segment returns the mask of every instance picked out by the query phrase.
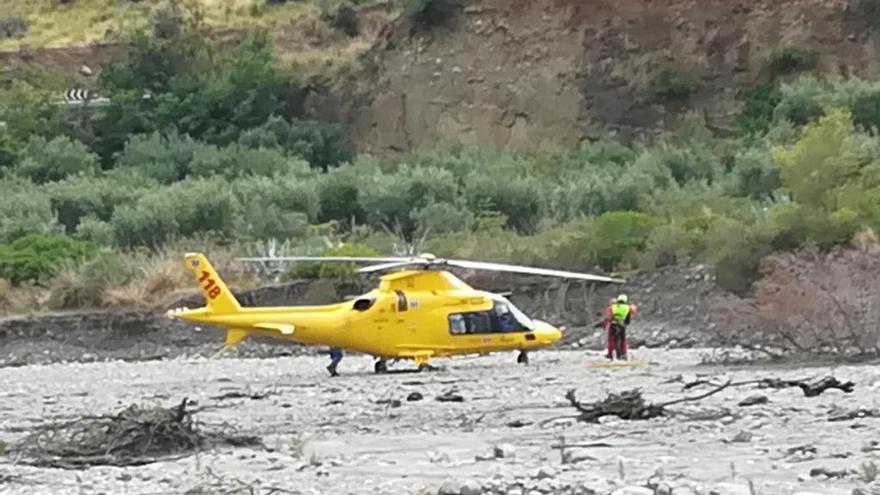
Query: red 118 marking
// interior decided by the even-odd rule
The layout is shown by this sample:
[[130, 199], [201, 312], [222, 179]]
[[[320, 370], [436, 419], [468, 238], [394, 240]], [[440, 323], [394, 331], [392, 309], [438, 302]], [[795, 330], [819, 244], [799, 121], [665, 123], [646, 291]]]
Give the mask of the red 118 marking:
[[203, 288], [207, 293], [208, 297], [213, 300], [221, 293], [220, 287], [216, 285], [216, 282], [210, 278], [210, 273], [206, 271], [202, 271], [201, 277], [199, 278], [199, 282], [203, 284]]

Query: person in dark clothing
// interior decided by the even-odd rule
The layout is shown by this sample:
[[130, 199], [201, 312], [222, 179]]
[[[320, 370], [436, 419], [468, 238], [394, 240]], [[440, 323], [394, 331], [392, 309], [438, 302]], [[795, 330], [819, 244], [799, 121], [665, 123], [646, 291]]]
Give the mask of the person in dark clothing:
[[332, 377], [338, 376], [337, 369], [336, 371], [337, 366], [343, 357], [343, 353], [341, 349], [337, 348], [330, 348], [329, 355], [330, 353], [331, 363], [326, 367]]

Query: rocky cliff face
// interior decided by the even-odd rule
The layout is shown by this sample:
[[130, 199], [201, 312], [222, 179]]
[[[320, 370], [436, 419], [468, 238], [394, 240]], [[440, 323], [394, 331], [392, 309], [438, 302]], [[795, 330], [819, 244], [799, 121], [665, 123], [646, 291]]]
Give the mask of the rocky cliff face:
[[[613, 132], [626, 137], [642, 135], [670, 125], [686, 108], [703, 112], [711, 126], [729, 129], [737, 111], [736, 88], [765, 79], [768, 54], [775, 48], [789, 46], [813, 50], [818, 56], [818, 71], [872, 77], [879, 73], [878, 39], [859, 12], [858, 0], [465, 0], [460, 12], [445, 25], [429, 31], [416, 30], [403, 19], [389, 27], [368, 56], [366, 73], [359, 74], [341, 116], [363, 150], [375, 152], [403, 150], [460, 142], [523, 150], [570, 147], [585, 139]], [[663, 84], [687, 88], [686, 95], [663, 95]]]

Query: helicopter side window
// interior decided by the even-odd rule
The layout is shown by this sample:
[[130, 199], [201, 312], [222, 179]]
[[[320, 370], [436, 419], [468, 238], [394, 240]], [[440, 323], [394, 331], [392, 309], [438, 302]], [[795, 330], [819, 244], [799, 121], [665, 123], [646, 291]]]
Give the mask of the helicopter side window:
[[451, 314], [449, 316], [450, 333], [454, 335], [477, 334], [493, 333], [492, 319], [489, 311], [483, 311], [481, 312], [475, 312]]
[[408, 304], [406, 296], [401, 290], [397, 290], [395, 291], [397, 298], [397, 312], [403, 312], [408, 310]]
[[362, 298], [356, 300], [353, 305], [353, 309], [357, 311], [365, 311], [372, 307], [376, 299], [370, 298]]
[[450, 333], [454, 335], [462, 335], [467, 333], [467, 329], [466, 325], [465, 320], [462, 314], [450, 314], [449, 319]]
[[475, 334], [492, 333], [492, 328], [491, 319], [488, 312], [474, 312], [470, 313], [465, 313], [465, 317], [467, 324], [468, 333]]

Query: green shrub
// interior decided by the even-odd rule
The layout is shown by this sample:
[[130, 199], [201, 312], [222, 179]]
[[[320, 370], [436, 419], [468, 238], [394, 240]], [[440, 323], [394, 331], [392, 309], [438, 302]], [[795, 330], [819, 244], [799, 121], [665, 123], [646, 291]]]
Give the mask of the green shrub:
[[135, 135], [129, 141], [117, 161], [117, 166], [134, 168], [145, 176], [167, 184], [183, 179], [190, 173], [190, 165], [196, 152], [206, 153], [214, 149], [212, 146], [197, 142], [186, 136], [182, 137], [175, 133], [165, 134], [155, 132], [148, 135]]
[[743, 107], [737, 118], [737, 124], [742, 134], [764, 134], [769, 130], [773, 123], [774, 111], [782, 100], [782, 94], [778, 87], [768, 84], [757, 84], [743, 88], [739, 95], [743, 103]]
[[821, 117], [824, 113], [824, 109], [820, 103], [806, 95], [796, 94], [783, 99], [774, 111], [774, 116], [776, 120], [780, 120], [785, 119], [796, 125], [800, 126], [814, 121]]
[[281, 148], [288, 154], [299, 157], [307, 161], [312, 167], [321, 169], [326, 172], [329, 168], [351, 161], [353, 157], [352, 147], [340, 126], [333, 124], [309, 121], [297, 121], [289, 123], [279, 117], [273, 117], [261, 126], [244, 132], [239, 140], [240, 145], [251, 148]]
[[60, 180], [73, 175], [93, 175], [98, 169], [97, 157], [88, 150], [83, 144], [65, 137], [58, 137], [47, 142], [43, 137], [33, 137], [22, 152], [21, 161], [14, 167], [17, 174], [29, 178], [36, 183], [44, 183]]
[[2, 127], [0, 127], [0, 169], [9, 167], [18, 161], [20, 150], [24, 147], [24, 143], [18, 140], [14, 137]]
[[75, 232], [74, 237], [81, 240], [91, 241], [97, 245], [107, 247], [113, 246], [115, 242], [113, 227], [108, 221], [98, 219], [89, 215], [80, 219]]
[[106, 219], [112, 214], [113, 205], [105, 205], [101, 197], [97, 192], [102, 185], [96, 181], [93, 185], [92, 181], [82, 178], [75, 178], [51, 184], [47, 191], [50, 198], [52, 208], [56, 213], [59, 223], [64, 226], [67, 235], [74, 233], [82, 217], [89, 215]]
[[454, 232], [469, 231], [473, 226], [475, 221], [472, 213], [466, 209], [447, 202], [439, 202], [430, 204], [411, 213], [411, 217], [415, 224], [418, 231], [422, 233], [431, 233], [440, 234]]
[[856, 99], [851, 108], [853, 120], [854, 124], [867, 131], [876, 134], [880, 128], [880, 90], [869, 93], [863, 94]]
[[160, 129], [176, 128], [180, 133], [212, 144], [227, 145], [237, 140], [243, 130], [259, 126], [283, 110], [285, 94], [290, 83], [276, 68], [272, 55], [270, 41], [265, 36], [252, 36], [244, 40], [226, 56], [220, 56], [210, 70], [179, 74], [171, 78], [169, 91], [156, 98], [155, 118]]
[[275, 238], [279, 239], [300, 238], [305, 235], [310, 220], [314, 221], [318, 219], [320, 208], [319, 196], [313, 180], [301, 180], [292, 175], [274, 177], [255, 177], [239, 179], [232, 183], [232, 192], [235, 199], [235, 224], [234, 231], [237, 236], [249, 239], [262, 239]]
[[474, 174], [466, 180], [464, 191], [465, 197], [472, 211], [479, 215], [484, 212], [497, 212], [507, 216], [507, 227], [522, 233], [533, 232], [537, 226], [544, 208], [544, 196], [538, 180], [532, 177], [520, 177], [482, 172]]
[[866, 21], [869, 27], [874, 30], [880, 29], [880, 0], [859, 0], [859, 6], [858, 10], [862, 19]]
[[750, 148], [735, 154], [732, 169], [729, 174], [730, 194], [734, 196], [749, 197], [756, 200], [770, 200], [781, 184], [780, 173], [778, 168], [773, 162], [769, 151], [757, 148]]
[[645, 247], [647, 241], [658, 221], [646, 214], [638, 212], [621, 211], [605, 213], [594, 220], [590, 230], [590, 244], [584, 247], [591, 253], [592, 259], [605, 270], [610, 271], [620, 267], [626, 267], [631, 268], [637, 265], [637, 256]]
[[236, 238], [242, 240], [254, 240], [277, 239], [281, 240], [296, 239], [301, 239], [307, 234], [309, 225], [307, 215], [301, 212], [285, 210], [275, 204], [267, 204], [257, 201], [253, 201], [241, 206], [236, 213], [233, 230]]
[[761, 260], [772, 252], [772, 234], [767, 228], [760, 225], [751, 225], [727, 218], [719, 218], [713, 221], [706, 235], [707, 250], [706, 255], [713, 268], [718, 285], [727, 290], [737, 293], [744, 293], [760, 275], [759, 270]]
[[780, 170], [783, 183], [796, 202], [806, 206], [828, 212], [836, 210], [838, 197], [837, 190], [847, 184], [854, 176], [858, 176], [861, 168], [870, 162], [863, 144], [864, 138], [854, 132], [851, 116], [846, 110], [833, 110], [817, 122], [804, 128], [801, 139], [794, 145], [789, 147], [777, 147], [773, 149], [773, 158]]
[[13, 144], [13, 149], [20, 149], [30, 140], [36, 137], [41, 137], [50, 140], [63, 134], [69, 130], [69, 125], [60, 106], [52, 104], [57, 95], [50, 91], [37, 89], [24, 82], [15, 81], [9, 89], [0, 89], [0, 108], [2, 108], [3, 133], [8, 141]]
[[18, 239], [9, 244], [0, 244], [0, 277], [10, 280], [14, 285], [29, 281], [40, 281], [53, 274], [63, 262], [69, 261], [78, 262], [93, 256], [97, 250], [93, 243], [80, 241], [64, 236], [29, 235]]
[[278, 149], [264, 148], [247, 148], [234, 145], [225, 148], [207, 147], [195, 151], [188, 167], [191, 175], [198, 177], [208, 177], [214, 175], [220, 175], [230, 178], [250, 175], [271, 176], [289, 173], [293, 171], [304, 172], [304, 168], [299, 160], [285, 157]]
[[20, 16], [11, 15], [0, 17], [0, 40], [5, 39], [19, 38], [24, 36], [27, 32], [29, 28], [29, 24], [27, 20]]
[[444, 25], [452, 21], [456, 16], [460, 6], [457, 0], [403, 0], [403, 7], [404, 13], [413, 23], [417, 28], [424, 29], [430, 29]]
[[632, 163], [635, 159], [637, 155], [633, 149], [618, 141], [609, 139], [602, 139], [595, 141], [583, 142], [574, 156], [592, 164], [612, 164], [622, 167]]
[[393, 173], [376, 175], [360, 188], [359, 199], [362, 209], [367, 213], [369, 222], [375, 226], [397, 231], [407, 239], [411, 239], [417, 229], [411, 213], [434, 203], [441, 202], [453, 203], [457, 192], [457, 182], [450, 171], [431, 167], [404, 167]]
[[[358, 265], [354, 263], [340, 262], [304, 262], [297, 264], [291, 264], [285, 272], [284, 278], [288, 280], [308, 279], [347, 278], [357, 273]], [[379, 253], [369, 246], [349, 243], [333, 248], [327, 248], [321, 251], [319, 256], [379, 257]]]
[[654, 75], [650, 83], [651, 90], [656, 97], [663, 100], [671, 102], [679, 102], [687, 100], [698, 88], [698, 81], [691, 72], [680, 67], [662, 66]]
[[803, 246], [812, 236], [812, 229], [816, 222], [821, 220], [816, 212], [795, 203], [788, 203], [773, 206], [768, 212], [767, 218], [768, 228], [773, 232], [772, 245], [773, 249], [778, 251], [793, 250]]
[[654, 268], [675, 265], [692, 260], [701, 250], [700, 234], [675, 223], [656, 226], [646, 240], [644, 249], [639, 257], [639, 266]]
[[157, 247], [176, 236], [188, 237], [198, 233], [210, 233], [224, 237], [230, 233], [233, 227], [233, 197], [224, 181], [203, 180], [186, 180], [159, 189], [143, 195], [134, 205], [118, 207], [111, 218], [115, 241], [123, 247], [142, 246]]
[[320, 201], [320, 221], [325, 222], [333, 220], [360, 224], [366, 221], [366, 213], [360, 203], [360, 189], [362, 177], [358, 170], [353, 165], [332, 170], [319, 178], [317, 188]]
[[350, 37], [356, 37], [359, 33], [359, 27], [358, 12], [355, 6], [350, 2], [346, 1], [338, 5], [332, 15], [330, 15], [328, 20], [330, 26]]
[[5, 181], [0, 184], [0, 190], [5, 191], [0, 196], [0, 243], [9, 242], [28, 234], [52, 234], [61, 232], [63, 228], [58, 224], [53, 213], [49, 198], [31, 185], [16, 181]]
[[115, 165], [114, 161], [117, 155], [124, 150], [126, 145], [134, 136], [143, 135], [148, 135], [156, 130], [156, 122], [149, 110], [142, 108], [143, 98], [141, 94], [132, 91], [114, 93], [110, 104], [96, 111], [91, 120], [91, 138], [87, 141], [91, 148], [100, 156], [102, 165], [106, 169]]
[[814, 50], [795, 47], [783, 47], [774, 49], [769, 55], [768, 64], [768, 68], [773, 75], [778, 76], [788, 75], [811, 70], [816, 67], [817, 60], [817, 56]]
[[232, 183], [232, 192], [240, 203], [259, 202], [276, 205], [284, 211], [299, 212], [305, 214], [310, 221], [315, 222], [319, 217], [321, 206], [319, 196], [316, 190], [314, 180], [301, 179], [291, 174], [273, 177], [257, 177], [238, 179]]

